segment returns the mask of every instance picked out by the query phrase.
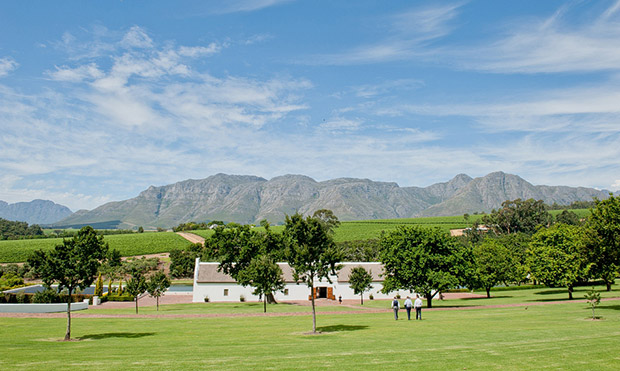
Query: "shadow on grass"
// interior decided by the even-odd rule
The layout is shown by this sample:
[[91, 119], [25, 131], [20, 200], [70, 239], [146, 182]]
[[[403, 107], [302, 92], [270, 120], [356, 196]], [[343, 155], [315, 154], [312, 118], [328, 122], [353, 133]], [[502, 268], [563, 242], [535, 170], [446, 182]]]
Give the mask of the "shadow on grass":
[[[534, 295], [547, 295], [560, 294], [564, 294], [568, 295], [568, 291], [567, 287], [562, 289], [546, 290], [542, 291], [534, 292]], [[573, 293], [574, 293], [578, 290], [574, 290]]]
[[457, 300], [468, 301], [486, 300], [495, 299], [507, 298], [511, 298], [514, 296], [506, 295], [494, 295], [492, 293], [490, 298], [486, 297], [486, 295], [483, 297], [471, 297], [461, 298]]
[[332, 332], [339, 332], [352, 331], [363, 330], [368, 328], [368, 326], [364, 325], [331, 325], [333, 326], [329, 326], [317, 327], [317, 331], [325, 333]]
[[126, 338], [124, 339], [138, 338], [155, 335], [155, 332], [134, 333], [128, 332], [115, 332], [111, 333], [106, 333], [85, 335], [77, 339], [83, 340], [92, 339], [97, 340], [111, 338]]
[[596, 310], [603, 309], [603, 310], [607, 309], [612, 310], [620, 310], [620, 305], [601, 305], [597, 307]]

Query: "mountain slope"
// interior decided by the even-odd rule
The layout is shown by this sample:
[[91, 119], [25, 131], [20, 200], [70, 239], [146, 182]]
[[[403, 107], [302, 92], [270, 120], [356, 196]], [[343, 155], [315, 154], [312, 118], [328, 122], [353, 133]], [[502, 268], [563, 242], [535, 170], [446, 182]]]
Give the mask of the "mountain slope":
[[65, 206], [57, 204], [51, 201], [38, 199], [28, 202], [21, 202], [10, 204], [0, 200], [0, 218], [1, 218], [13, 221], [24, 221], [30, 224], [48, 224], [56, 222], [71, 215], [72, 211]]
[[169, 185], [157, 187], [151, 186], [133, 199], [105, 204], [91, 211], [81, 211], [55, 224], [60, 226], [105, 223], [124, 228], [139, 226], [150, 227], [171, 227], [182, 222], [216, 220], [232, 221], [240, 223], [257, 223], [265, 218], [273, 223], [281, 223], [286, 215], [290, 215], [298, 211], [307, 215], [321, 208], [331, 209], [340, 220], [352, 220], [402, 218], [420, 216], [456, 215], [490, 210], [499, 207], [506, 199], [527, 198], [541, 199], [547, 203], [567, 204], [576, 200], [590, 200], [594, 197], [605, 198], [608, 192], [585, 188], [534, 186], [517, 176], [499, 172], [475, 179], [460, 173], [450, 181], [425, 187], [399, 187], [397, 183], [377, 182], [366, 179], [341, 178], [319, 182], [304, 175], [284, 175], [267, 180], [259, 177], [219, 174], [200, 180], [188, 180]]

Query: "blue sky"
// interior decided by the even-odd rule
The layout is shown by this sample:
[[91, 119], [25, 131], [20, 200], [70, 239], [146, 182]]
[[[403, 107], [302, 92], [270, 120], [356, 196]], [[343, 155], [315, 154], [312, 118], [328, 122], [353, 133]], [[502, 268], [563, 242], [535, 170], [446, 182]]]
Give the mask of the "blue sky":
[[2, 1], [0, 9], [0, 199], [12, 203], [40, 198], [66, 205], [73, 210], [94, 208], [106, 202], [131, 198], [151, 185], [164, 185], [191, 178], [198, 179], [218, 173], [253, 175], [269, 178], [286, 174], [305, 174], [319, 181], [346, 176], [396, 182], [402, 186], [427, 186], [465, 172], [474, 178], [497, 170], [516, 174], [534, 184], [584, 186], [620, 190], [620, 2], [606, 1], [322, 1], [239, 0], [233, 1]]

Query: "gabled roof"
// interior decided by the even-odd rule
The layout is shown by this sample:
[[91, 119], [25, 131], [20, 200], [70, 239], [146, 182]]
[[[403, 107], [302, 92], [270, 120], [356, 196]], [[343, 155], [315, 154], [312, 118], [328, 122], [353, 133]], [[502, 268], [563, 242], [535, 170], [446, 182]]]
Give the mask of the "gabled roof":
[[[231, 276], [218, 271], [218, 262], [201, 262], [199, 265], [197, 283], [237, 283]], [[355, 267], [361, 266], [372, 275], [374, 282], [383, 281], [383, 278], [379, 275], [383, 273], [383, 266], [381, 263], [367, 262], [345, 262], [340, 264], [344, 267], [337, 272], [337, 282], [349, 282], [348, 278], [351, 273], [351, 270]], [[277, 263], [282, 270], [285, 283], [295, 283], [293, 276], [293, 271], [288, 263]]]

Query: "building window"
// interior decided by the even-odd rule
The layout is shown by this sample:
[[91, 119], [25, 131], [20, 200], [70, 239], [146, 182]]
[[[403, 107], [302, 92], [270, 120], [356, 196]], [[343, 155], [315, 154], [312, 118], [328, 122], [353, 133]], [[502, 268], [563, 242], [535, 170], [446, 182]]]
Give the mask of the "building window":
[[289, 295], [289, 289], [287, 288], [288, 289], [284, 289], [284, 295], [287, 296]]
[[229, 289], [224, 289], [224, 296], [228, 296], [229, 292]]

